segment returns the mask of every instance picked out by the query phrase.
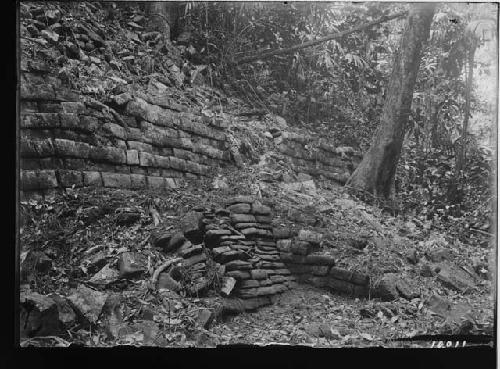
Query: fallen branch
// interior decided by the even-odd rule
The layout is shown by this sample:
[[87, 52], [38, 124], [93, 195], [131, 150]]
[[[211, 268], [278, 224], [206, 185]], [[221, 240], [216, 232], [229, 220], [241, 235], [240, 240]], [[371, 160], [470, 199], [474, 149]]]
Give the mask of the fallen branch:
[[233, 64], [239, 65], [251, 62], [258, 60], [266, 59], [273, 56], [290, 53], [301, 49], [317, 45], [324, 42], [336, 39], [342, 38], [352, 33], [364, 30], [373, 26], [387, 21], [405, 16], [408, 12], [401, 12], [391, 15], [387, 15], [382, 17], [377, 20], [367, 23], [351, 29], [324, 37], [317, 40], [307, 42], [284, 49], [280, 49], [255, 55], [242, 58], [233, 62]]
[[156, 269], [153, 274], [151, 281], [153, 288], [155, 287], [158, 280], [159, 276], [162, 272], [173, 264], [177, 262], [182, 260], [182, 258], [175, 258], [166, 262]]

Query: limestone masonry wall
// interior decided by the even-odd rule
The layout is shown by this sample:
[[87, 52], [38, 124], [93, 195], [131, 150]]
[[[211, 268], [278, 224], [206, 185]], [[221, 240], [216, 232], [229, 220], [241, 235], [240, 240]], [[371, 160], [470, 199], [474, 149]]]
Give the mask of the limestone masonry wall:
[[314, 177], [322, 176], [325, 178], [344, 184], [362, 159], [362, 155], [356, 152], [350, 147], [336, 147], [323, 138], [318, 139], [310, 136], [287, 132], [283, 132], [277, 139], [278, 149], [282, 154], [288, 157], [292, 165], [297, 172], [306, 173]]
[[19, 143], [20, 147], [20, 185], [22, 198], [35, 194], [45, 194], [68, 187], [97, 186], [134, 189], [147, 188], [175, 188], [184, 177], [208, 176], [211, 167], [230, 164], [231, 159], [224, 131], [224, 122], [190, 113], [170, 98], [154, 95], [124, 93], [114, 97], [115, 109], [110, 109], [105, 105], [85, 98], [67, 87], [49, 72], [49, 68], [43, 63], [21, 62]]

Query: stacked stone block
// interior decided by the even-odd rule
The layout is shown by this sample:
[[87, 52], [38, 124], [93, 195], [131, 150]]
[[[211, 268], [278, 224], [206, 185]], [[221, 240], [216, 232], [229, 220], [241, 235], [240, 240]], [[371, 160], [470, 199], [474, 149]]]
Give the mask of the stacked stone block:
[[297, 236], [293, 238], [284, 238], [290, 236], [285, 232], [275, 230], [275, 237], [278, 238], [277, 243], [277, 247], [280, 252], [281, 259], [286, 265], [287, 269], [297, 276], [298, 282], [307, 283], [322, 288], [327, 288], [333, 291], [351, 295], [365, 297], [369, 295], [370, 280], [368, 276], [358, 272], [336, 267], [334, 257], [325, 253], [320, 251], [320, 244], [322, 235], [317, 233], [303, 230], [299, 232]]
[[237, 282], [232, 296], [243, 299], [246, 308], [250, 310], [271, 303], [273, 298], [293, 286], [295, 279], [280, 258], [272, 232], [272, 217], [270, 207], [264, 205], [250, 196], [238, 196], [227, 200], [226, 208], [217, 210], [212, 219], [205, 227], [205, 246], [210, 249], [214, 260], [224, 266], [226, 276], [235, 278]]
[[126, 93], [114, 97], [114, 110], [102, 104], [85, 98], [69, 88], [51, 74], [50, 68], [46, 64], [21, 61], [19, 138], [21, 195], [25, 198], [35, 194], [42, 195], [68, 187], [99, 186], [118, 188], [139, 189], [143, 188], [166, 189], [178, 187], [183, 178], [195, 178], [208, 175], [211, 167], [229, 164], [231, 159], [227, 146], [225, 133], [215, 118], [209, 118], [179, 110], [178, 104], [169, 100], [156, 101], [154, 97], [138, 92], [136, 96]]
[[361, 160], [361, 155], [348, 147], [336, 147], [327, 143], [324, 139], [314, 139], [313, 137], [287, 132], [283, 132], [277, 140], [278, 145], [278, 150], [284, 155], [288, 157], [294, 169], [298, 172], [306, 173], [314, 177], [322, 176], [343, 184], [345, 183]]

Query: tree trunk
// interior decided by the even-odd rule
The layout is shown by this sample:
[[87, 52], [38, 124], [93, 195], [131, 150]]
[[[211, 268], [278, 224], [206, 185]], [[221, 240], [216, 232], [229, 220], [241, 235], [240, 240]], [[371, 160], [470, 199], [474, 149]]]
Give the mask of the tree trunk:
[[467, 137], [467, 133], [470, 115], [470, 104], [472, 87], [473, 79], [473, 69], [475, 49], [475, 44], [469, 52], [468, 65], [468, 74], [466, 80], [466, 94], [465, 98], [466, 100], [464, 116], [464, 120], [462, 129], [462, 133], [460, 141], [460, 146], [459, 153], [457, 157], [456, 166], [456, 176], [457, 180], [460, 176], [460, 173], [464, 165], [465, 160]]
[[171, 27], [174, 27], [176, 20], [177, 16], [177, 12], [176, 8], [178, 5], [173, 2], [169, 2], [153, 1], [146, 3], [146, 14], [149, 16], [148, 31], [153, 31], [160, 32], [164, 36], [165, 40], [170, 40], [170, 33]]
[[411, 9], [407, 19], [407, 24], [401, 40], [399, 50], [395, 60], [386, 98], [380, 120], [380, 125], [375, 135], [372, 145], [348, 181], [346, 185], [372, 194], [378, 197], [391, 198], [393, 193], [396, 168], [401, 152], [405, 131], [405, 127], [409, 116], [413, 92], [420, 61], [422, 46], [429, 36], [430, 26], [436, 5], [432, 3], [416, 3]]

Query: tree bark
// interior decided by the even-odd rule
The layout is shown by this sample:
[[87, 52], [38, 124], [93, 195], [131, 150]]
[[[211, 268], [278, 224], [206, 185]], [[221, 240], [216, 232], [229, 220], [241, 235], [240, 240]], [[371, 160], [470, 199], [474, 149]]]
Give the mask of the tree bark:
[[432, 3], [416, 3], [411, 9], [407, 19], [407, 24], [401, 40], [399, 50], [395, 60], [386, 98], [380, 120], [380, 124], [370, 148], [346, 184], [349, 187], [364, 191], [376, 196], [388, 199], [393, 197], [396, 168], [401, 152], [406, 126], [410, 111], [414, 87], [421, 57], [421, 50], [429, 35], [430, 27], [436, 5]]
[[475, 49], [475, 45], [474, 44], [469, 52], [468, 65], [468, 74], [466, 80], [466, 94], [465, 98], [466, 102], [464, 112], [464, 119], [462, 129], [462, 133], [460, 141], [460, 146], [459, 153], [457, 157], [456, 166], [456, 176], [457, 180], [460, 176], [460, 173], [463, 167], [465, 161], [467, 136], [467, 132], [469, 123], [470, 113], [470, 104], [472, 87], [473, 79], [473, 69]]
[[176, 4], [171, 2], [152, 1], [146, 3], [146, 13], [149, 18], [148, 27], [148, 31], [153, 31], [160, 32], [164, 36], [165, 40], [170, 40], [171, 35], [170, 29], [174, 26], [175, 18], [173, 6], [176, 6]]
[[339, 39], [348, 35], [355, 32], [361, 31], [368, 28], [381, 23], [394, 19], [401, 17], [407, 14], [406, 12], [401, 12], [388, 16], [384, 16], [376, 20], [345, 31], [334, 34], [321, 38], [317, 40], [307, 42], [284, 49], [280, 49], [268, 52], [259, 53], [259, 54], [246, 57], [234, 61], [234, 64], [238, 65], [260, 60], [266, 59], [276, 55], [287, 54], [305, 48], [317, 45], [321, 43], [335, 39]]

